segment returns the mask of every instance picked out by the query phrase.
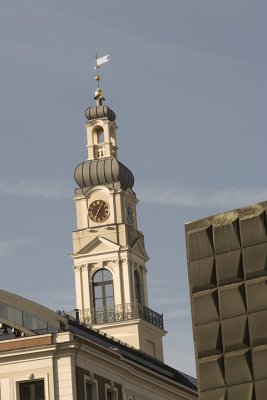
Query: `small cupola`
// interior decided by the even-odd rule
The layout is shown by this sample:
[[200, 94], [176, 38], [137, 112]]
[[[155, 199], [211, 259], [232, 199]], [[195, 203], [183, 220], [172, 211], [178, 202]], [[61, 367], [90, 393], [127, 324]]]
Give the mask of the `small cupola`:
[[87, 160], [77, 166], [74, 173], [75, 180], [80, 188], [90, 187], [90, 186], [120, 182], [122, 189], [126, 190], [133, 187], [134, 183], [134, 177], [132, 173], [128, 168], [118, 161], [117, 130], [117, 126], [115, 122], [116, 118], [116, 113], [107, 106], [103, 104], [105, 100], [103, 91], [99, 86], [100, 79], [99, 70], [101, 64], [108, 61], [107, 56], [98, 59], [95, 68], [97, 72], [95, 79], [97, 82], [97, 87], [94, 98], [96, 102], [96, 106], [88, 107], [85, 111], [85, 116], [87, 120], [85, 124], [87, 139], [87, 148], [88, 156]]

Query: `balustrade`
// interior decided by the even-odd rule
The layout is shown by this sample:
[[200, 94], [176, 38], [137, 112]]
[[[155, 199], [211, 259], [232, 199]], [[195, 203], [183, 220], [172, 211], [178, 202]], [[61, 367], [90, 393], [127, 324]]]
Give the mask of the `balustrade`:
[[[137, 302], [133, 303], [127, 303], [124, 305], [120, 304], [113, 307], [93, 308], [82, 311], [83, 310], [79, 310], [78, 315], [75, 315], [75, 317], [79, 316], [79, 321], [89, 326], [124, 321], [128, 321], [136, 319], [141, 319], [163, 330], [164, 329], [163, 318], [163, 314], [160, 314]], [[67, 313], [69, 314], [74, 316], [74, 313]]]

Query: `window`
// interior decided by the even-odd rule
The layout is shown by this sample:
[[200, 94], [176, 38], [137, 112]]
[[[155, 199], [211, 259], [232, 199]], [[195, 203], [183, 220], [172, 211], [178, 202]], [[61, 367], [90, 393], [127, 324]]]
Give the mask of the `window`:
[[116, 389], [112, 390], [113, 389], [107, 389], [106, 394], [106, 400], [117, 400], [117, 391]]
[[113, 281], [112, 274], [106, 269], [99, 269], [93, 277], [93, 286], [94, 304], [95, 310], [94, 323], [98, 324], [114, 322], [115, 318], [114, 301]]
[[44, 380], [34, 380], [36, 381], [32, 381], [19, 383], [19, 400], [45, 400], [44, 387]]
[[103, 307], [113, 308], [114, 306], [114, 302], [113, 281], [112, 274], [106, 269], [101, 269], [97, 271], [93, 277], [93, 284], [94, 302], [94, 306], [96, 309], [105, 308]]
[[93, 386], [91, 383], [87, 382], [86, 381], [85, 390], [86, 390], [85, 397], [86, 400], [92, 400], [94, 399]]
[[106, 400], [118, 400], [118, 391], [114, 384], [114, 382], [111, 382], [110, 385], [105, 385], [106, 395]]
[[113, 391], [107, 390], [107, 400], [114, 400], [114, 392]]
[[93, 379], [93, 375], [94, 374], [90, 373], [90, 376], [84, 376], [84, 387], [85, 393], [84, 400], [98, 400], [98, 393], [97, 380]]
[[139, 275], [137, 271], [135, 269], [134, 273], [134, 277], [135, 291], [135, 301], [139, 303], [142, 303], [141, 294], [141, 288]]
[[86, 392], [85, 396], [85, 400], [96, 400], [96, 388], [94, 383], [86, 381], [85, 388]]

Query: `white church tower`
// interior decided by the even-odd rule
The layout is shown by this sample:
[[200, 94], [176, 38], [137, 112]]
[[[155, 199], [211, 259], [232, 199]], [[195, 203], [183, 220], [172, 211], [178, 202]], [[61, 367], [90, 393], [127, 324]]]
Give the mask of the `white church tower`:
[[163, 361], [162, 338], [165, 334], [162, 315], [148, 308], [147, 277], [146, 263], [149, 259], [145, 249], [143, 233], [138, 230], [136, 208], [138, 201], [133, 190], [134, 176], [128, 168], [118, 161], [117, 133], [116, 116], [112, 110], [103, 104], [103, 93], [99, 86], [100, 77], [98, 73], [99, 62], [96, 66], [98, 87], [95, 93], [96, 106], [87, 108], [85, 114], [87, 121], [85, 125], [87, 138], [88, 159], [76, 167], [74, 174], [76, 182], [79, 187], [75, 191], [74, 199], [76, 204], [77, 228], [73, 233], [73, 258], [75, 275], [77, 307], [79, 311], [79, 317], [82, 322], [114, 337]]

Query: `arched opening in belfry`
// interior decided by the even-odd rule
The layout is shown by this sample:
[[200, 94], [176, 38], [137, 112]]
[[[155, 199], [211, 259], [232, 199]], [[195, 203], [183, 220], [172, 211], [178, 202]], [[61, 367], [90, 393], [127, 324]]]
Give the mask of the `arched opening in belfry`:
[[116, 149], [117, 151], [116, 142], [116, 133], [113, 127], [111, 125], [109, 131], [109, 135], [111, 146], [111, 152], [113, 156], [116, 156]]
[[96, 126], [93, 131], [94, 137], [94, 144], [103, 144], [104, 142], [104, 130], [102, 126]]
[[100, 158], [105, 157], [105, 147], [104, 143], [105, 143], [104, 131], [103, 127], [98, 125], [93, 130], [93, 135], [94, 153], [94, 157], [96, 158]]

